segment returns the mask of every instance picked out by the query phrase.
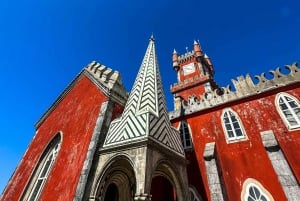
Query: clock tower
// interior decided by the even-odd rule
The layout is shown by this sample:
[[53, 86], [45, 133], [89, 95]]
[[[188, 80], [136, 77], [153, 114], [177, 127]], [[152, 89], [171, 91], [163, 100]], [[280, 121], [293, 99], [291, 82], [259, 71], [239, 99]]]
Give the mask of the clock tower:
[[206, 92], [211, 91], [219, 87], [213, 79], [214, 71], [213, 66], [209, 57], [205, 54], [203, 52], [200, 45], [197, 41], [194, 41], [194, 46], [193, 50], [182, 55], [178, 54], [174, 48], [173, 55], [173, 67], [177, 74], [177, 82], [171, 86], [171, 91], [174, 96], [174, 109], [177, 110], [181, 108], [182, 101], [186, 102], [189, 98], [193, 97], [199, 100], [200, 96]]

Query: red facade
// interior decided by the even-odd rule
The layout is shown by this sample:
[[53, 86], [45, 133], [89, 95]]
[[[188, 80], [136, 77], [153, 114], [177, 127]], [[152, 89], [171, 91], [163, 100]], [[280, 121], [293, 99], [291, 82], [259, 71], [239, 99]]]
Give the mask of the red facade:
[[[240, 78], [234, 83], [236, 91], [219, 87], [214, 80], [214, 68], [209, 58], [203, 54], [200, 45], [195, 41], [193, 51], [180, 56], [174, 50], [173, 57], [173, 67], [177, 74], [178, 82], [171, 87], [171, 92], [174, 96], [175, 110], [169, 113], [172, 125], [181, 132], [187, 165], [187, 175], [192, 201], [257, 200], [265, 198], [269, 201], [300, 199], [300, 150], [300, 71], [296, 64], [289, 67], [290, 75], [279, 74], [277, 69], [272, 80], [268, 80], [261, 76], [258, 84], [254, 84], [250, 77]], [[111, 82], [106, 74], [102, 77], [97, 74], [102, 65], [93, 62], [89, 69], [89, 73], [83, 71], [71, 84], [38, 122], [36, 133], [33, 139], [3, 194], [1, 200], [18, 201], [23, 196], [40, 162], [41, 157], [49, 143], [57, 134], [61, 133], [61, 147], [50, 173], [44, 186], [39, 200], [73, 200], [78, 192], [78, 187], [88, 159], [100, 159], [93, 155], [87, 158], [92, 142], [102, 144], [104, 139], [98, 141], [93, 138], [100, 117], [103, 116], [101, 125], [105, 125], [103, 131], [107, 132], [110, 122], [121, 114], [124, 106], [116, 100], [119, 95], [99, 84], [99, 79], [106, 79], [103, 83]], [[152, 179], [151, 192], [153, 201], [174, 201], [178, 199], [174, 186], [167, 178], [157, 173]], [[290, 114], [280, 113], [281, 103], [278, 95], [284, 93], [293, 98], [289, 104], [295, 112], [294, 117], [298, 122], [298, 126], [290, 127], [288, 120]], [[118, 200], [120, 189], [115, 185], [111, 185], [103, 199], [107, 200], [111, 199]], [[102, 111], [103, 103], [111, 103], [112, 108]], [[120, 163], [122, 167], [129, 166], [123, 158]], [[130, 176], [134, 175], [134, 171], [129, 168]], [[87, 177], [91, 179], [95, 175], [91, 174]], [[107, 74], [113, 77], [110, 69]], [[87, 180], [87, 188], [91, 187]], [[125, 187], [133, 191], [133, 187]], [[259, 194], [252, 194], [256, 190]], [[117, 85], [117, 90], [122, 91]], [[79, 188], [85, 189], [86, 185]]]
[[[2, 200], [19, 200], [38, 162], [41, 155], [51, 140], [58, 132], [62, 132], [62, 141], [60, 150], [41, 195], [40, 200], [73, 200], [75, 192], [82, 168], [95, 126], [102, 102], [108, 101], [108, 97], [88, 78], [84, 74], [74, 81], [75, 83], [70, 86], [69, 90], [57, 104], [49, 114], [46, 113], [46, 118], [40, 124], [33, 139], [15, 173], [3, 194]], [[120, 107], [116, 107], [115, 111], [120, 112]]]
[[[208, 180], [209, 176], [204, 155], [206, 143], [215, 142], [215, 147], [214, 156], [216, 163], [224, 200], [241, 200], [241, 193], [243, 190], [243, 183], [248, 178], [255, 178], [272, 196], [274, 200], [287, 200], [287, 198], [274, 167], [271, 162], [261, 137], [261, 132], [266, 131], [272, 131], [284, 156], [286, 161], [290, 167], [294, 176], [299, 184], [300, 152], [298, 151], [300, 144], [300, 129], [289, 129], [280, 115], [276, 103], [276, 95], [281, 92], [289, 94], [300, 100], [300, 84], [298, 81], [279, 87], [273, 87], [262, 92], [254, 94], [249, 93], [238, 98], [213, 105], [203, 107], [189, 112], [194, 107], [193, 104], [203, 104], [206, 96], [211, 96], [211, 100], [217, 100], [220, 91], [214, 86], [210, 89], [205, 89], [205, 85], [212, 79], [213, 74], [211, 73], [201, 76], [198, 68], [199, 64], [206, 65], [202, 57], [198, 60], [196, 69], [187, 76], [184, 75], [184, 66], [189, 62], [194, 63], [196, 56], [192, 51], [191, 56], [183, 55], [174, 65], [174, 54], [173, 57], [173, 65], [178, 75], [178, 82], [170, 89], [175, 96], [175, 101], [179, 99], [180, 103], [175, 104], [175, 111], [180, 110], [184, 115], [171, 115], [173, 126], [179, 128], [180, 122], [185, 121], [188, 123], [193, 143], [193, 149], [187, 149], [186, 153], [188, 162], [188, 168], [189, 184], [197, 189], [203, 200], [218, 200], [211, 197], [212, 191]], [[224, 125], [222, 125], [222, 115], [225, 108], [229, 108], [236, 113], [239, 118], [246, 135], [245, 139], [234, 142], [228, 142]], [[190, 159], [189, 157], [194, 151], [197, 160]], [[204, 184], [205, 192], [201, 188]], [[201, 174], [200, 178], [195, 175]], [[192, 79], [198, 77], [199, 75], [200, 79]], [[197, 170], [191, 170], [197, 167]], [[202, 83], [198, 81], [202, 79]]]

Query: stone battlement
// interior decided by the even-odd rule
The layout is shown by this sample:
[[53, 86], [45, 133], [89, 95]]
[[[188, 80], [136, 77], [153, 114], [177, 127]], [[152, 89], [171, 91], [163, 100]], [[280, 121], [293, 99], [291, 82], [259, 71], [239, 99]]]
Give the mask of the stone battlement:
[[271, 79], [267, 79], [265, 73], [258, 75], [254, 76], [259, 82], [255, 84], [249, 74], [246, 75], [246, 77], [240, 76], [235, 80], [233, 79], [231, 80], [236, 91], [232, 91], [230, 85], [213, 90], [215, 91], [210, 91], [198, 97], [196, 95], [190, 96], [187, 103], [182, 100], [182, 110], [178, 109], [169, 113], [170, 119], [178, 117], [184, 113], [185, 115], [189, 114], [210, 108], [230, 102], [248, 97], [266, 92], [276, 88], [286, 86], [295, 83], [300, 82], [300, 70], [297, 63], [293, 63], [292, 65], [286, 65], [285, 68], [289, 70], [288, 74], [281, 73], [281, 69], [279, 66], [275, 71], [270, 69], [269, 73], [274, 77]]
[[179, 56], [178, 59], [179, 62], [183, 62], [189, 60], [189, 59], [194, 57], [195, 52], [193, 51], [189, 51], [191, 52], [188, 52], [184, 54]]
[[80, 78], [80, 77], [84, 75], [90, 78], [98, 87], [102, 89], [103, 93], [104, 93], [113, 100], [117, 102], [122, 105], [125, 105], [128, 97], [126, 90], [122, 84], [121, 80], [121, 76], [120, 76], [118, 71], [114, 71], [110, 68], [106, 67], [95, 61], [93, 61], [84, 68], [66, 88], [46, 111], [39, 120], [35, 123], [36, 130], [48, 116], [57, 106], [69, 92], [75, 85]]
[[125, 88], [124, 87], [121, 80], [121, 76], [119, 72], [115, 71], [110, 68], [103, 65], [95, 61], [92, 61], [86, 68], [85, 66], [85, 70], [91, 74], [93, 79], [94, 78], [97, 82], [95, 83], [99, 85], [98, 86], [102, 88], [105, 93], [116, 101], [123, 105], [125, 105], [126, 101], [127, 101], [128, 95]]

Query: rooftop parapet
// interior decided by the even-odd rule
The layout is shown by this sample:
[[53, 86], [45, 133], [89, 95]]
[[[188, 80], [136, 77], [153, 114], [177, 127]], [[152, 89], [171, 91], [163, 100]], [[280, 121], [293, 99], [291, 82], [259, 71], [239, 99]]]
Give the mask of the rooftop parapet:
[[195, 52], [193, 51], [191, 51], [186, 53], [182, 55], [181, 54], [178, 58], [178, 61], [181, 62], [189, 60], [189, 59], [194, 57], [195, 56]]
[[42, 124], [47, 117], [58, 105], [69, 92], [73, 88], [80, 78], [80, 77], [84, 75], [90, 78], [102, 91], [106, 95], [116, 102], [122, 105], [125, 105], [128, 97], [126, 90], [122, 84], [120, 75], [118, 71], [113, 71], [112, 69], [100, 64], [95, 61], [93, 61], [80, 72], [71, 82], [59, 96], [54, 102], [46, 111], [36, 123], [35, 125], [36, 129]]
[[125, 88], [124, 87], [121, 80], [121, 76], [119, 72], [107, 67], [95, 61], [93, 61], [84, 69], [92, 76], [91, 78], [96, 80], [97, 82], [96, 83], [103, 91], [105, 93], [112, 98], [117, 102], [119, 102], [123, 105], [125, 105], [126, 101], [127, 101], [128, 95]]
[[259, 82], [255, 84], [249, 74], [246, 75], [246, 77], [240, 76], [235, 80], [233, 79], [231, 80], [235, 88], [235, 91], [232, 91], [230, 85], [216, 89], [213, 91], [209, 91], [198, 97], [195, 95], [190, 96], [187, 102], [182, 101], [181, 106], [181, 111], [180, 109], [170, 112], [169, 115], [170, 119], [174, 119], [182, 115], [186, 115], [203, 110], [207, 109], [241, 99], [253, 96], [259, 94], [281, 87], [300, 82], [300, 70], [297, 63], [293, 63], [292, 65], [286, 65], [285, 68], [289, 70], [288, 74], [281, 73], [281, 68], [279, 67], [275, 70], [270, 70], [269, 73], [274, 77], [271, 79], [267, 79], [265, 73], [253, 77]]

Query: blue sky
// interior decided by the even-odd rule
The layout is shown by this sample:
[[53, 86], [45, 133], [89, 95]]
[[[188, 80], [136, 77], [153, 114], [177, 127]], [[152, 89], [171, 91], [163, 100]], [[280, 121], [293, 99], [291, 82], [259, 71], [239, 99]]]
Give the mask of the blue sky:
[[153, 32], [156, 39], [156, 48], [169, 109], [173, 108], [169, 86], [176, 81], [176, 73], [172, 70], [171, 55], [174, 47], [180, 53], [185, 53], [187, 46], [191, 51], [194, 39], [199, 40], [203, 49], [211, 58], [216, 71], [215, 78], [219, 85], [224, 86], [231, 83], [230, 79], [248, 73], [255, 75], [300, 60], [300, 28], [299, 1], [285, 1], [281, 0], [265, 1], [233, 1], [167, 0], [163, 1], [157, 0], [150, 1], [138, 0], [115, 1], [91, 0], [86, 1], [80, 0], [69, 1], [51, 0], [38, 1], [30, 0], [0, 1], [0, 66], [1, 70], [0, 87], [1, 87], [0, 112], [1, 139], [0, 144], [0, 193], [1, 193], [25, 151], [34, 134], [34, 124], [74, 77], [90, 62], [94, 60], [121, 72], [124, 85], [130, 91], [147, 46], [149, 37]]

